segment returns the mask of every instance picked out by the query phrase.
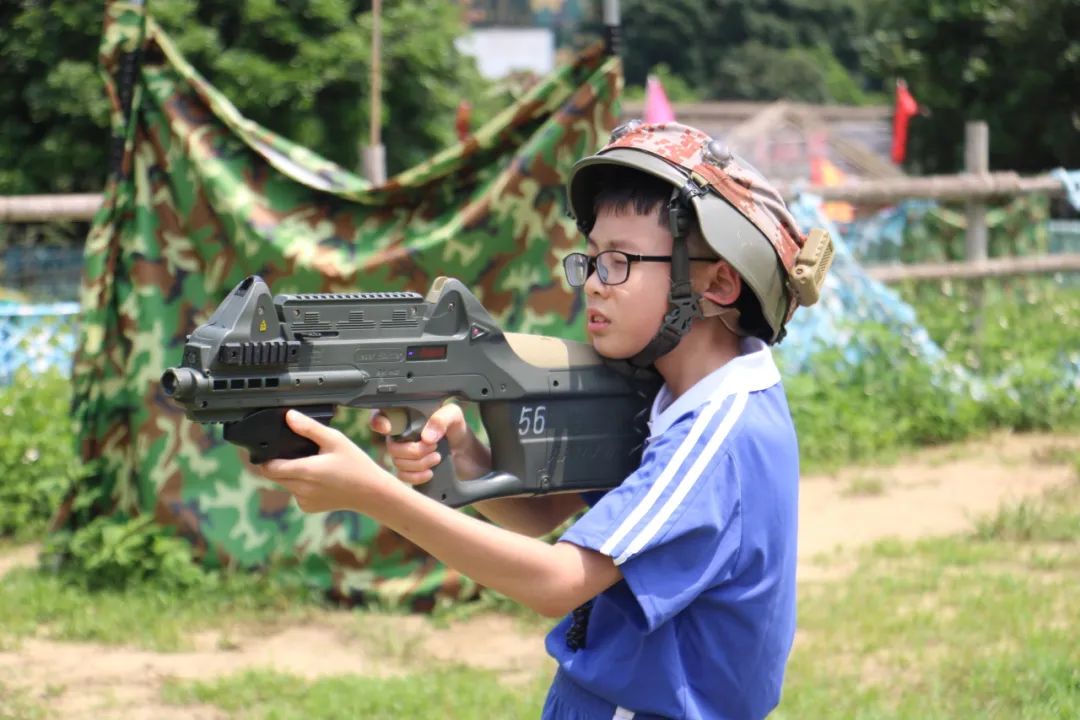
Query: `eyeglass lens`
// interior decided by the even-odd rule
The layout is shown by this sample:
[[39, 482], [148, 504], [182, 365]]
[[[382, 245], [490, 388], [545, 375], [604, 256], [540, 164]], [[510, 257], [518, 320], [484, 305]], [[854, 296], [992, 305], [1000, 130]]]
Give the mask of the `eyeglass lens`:
[[573, 287], [580, 287], [584, 285], [589, 275], [595, 268], [602, 283], [608, 285], [615, 285], [626, 281], [628, 273], [629, 261], [626, 255], [620, 251], [605, 251], [594, 257], [581, 253], [572, 253], [564, 259], [563, 264], [568, 283]]

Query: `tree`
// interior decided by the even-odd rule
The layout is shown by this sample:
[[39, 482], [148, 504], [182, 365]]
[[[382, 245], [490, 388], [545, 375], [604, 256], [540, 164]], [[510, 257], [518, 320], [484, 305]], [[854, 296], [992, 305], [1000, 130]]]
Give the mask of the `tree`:
[[625, 0], [623, 18], [624, 56], [628, 84], [640, 84], [655, 65], [665, 64], [705, 99], [737, 99], [770, 100], [782, 98], [812, 102], [867, 102], [866, 80], [860, 72], [858, 51], [854, 43], [862, 22], [862, 3], [857, 0], [670, 0], [660, 3], [643, 0]]
[[[367, 143], [371, 36], [370, 2], [359, 0], [325, 0], [315, 3], [304, 0], [171, 0], [152, 7], [152, 11], [191, 62], [248, 117], [347, 167], [357, 167], [360, 145]], [[390, 174], [417, 163], [455, 140], [453, 116], [462, 97], [483, 106], [484, 85], [473, 61], [456, 50], [453, 39], [466, 31], [458, 5], [440, 0], [399, 0], [383, 4], [382, 34], [383, 104], [382, 135]]]
[[970, 0], [960, 3], [949, 0], [875, 0], [876, 29], [869, 36], [863, 50], [867, 67], [885, 81], [903, 77], [918, 101], [930, 114], [912, 121], [908, 156], [912, 169], [924, 172], [955, 172], [963, 167], [964, 123], [969, 120], [984, 119], [990, 128], [991, 167], [1032, 173], [1063, 165], [1074, 168], [1080, 165], [1080, 44], [1074, 28], [1080, 27], [1080, 0]]
[[[149, 0], [149, 10], [191, 62], [249, 118], [349, 168], [358, 166], [359, 148], [367, 140], [371, 30], [370, 2], [363, 0]], [[102, 188], [107, 170], [108, 109], [96, 68], [96, 51], [102, 23], [101, 3], [43, 3], [33, 0], [0, 3], [0, 93], [0, 154], [15, 161], [0, 166], [0, 193], [88, 191]], [[455, 50], [454, 39], [466, 30], [457, 4], [438, 0], [398, 0], [383, 5], [383, 134], [389, 172], [405, 169], [455, 140], [453, 115], [461, 98], [471, 99], [476, 117], [483, 118], [498, 99], [490, 96], [472, 60]]]
[[100, 3], [43, 3], [26, 0], [0, 3], [0, 91], [0, 179], [0, 194], [85, 191], [100, 189], [105, 182], [108, 139], [108, 105], [96, 69], [97, 40], [102, 22]]

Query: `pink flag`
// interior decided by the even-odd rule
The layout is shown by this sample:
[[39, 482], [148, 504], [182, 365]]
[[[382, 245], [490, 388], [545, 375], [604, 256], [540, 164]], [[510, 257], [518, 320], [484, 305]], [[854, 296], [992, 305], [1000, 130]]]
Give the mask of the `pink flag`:
[[645, 123], [659, 123], [675, 121], [675, 116], [659, 78], [654, 75], [648, 75], [646, 84], [644, 118]]

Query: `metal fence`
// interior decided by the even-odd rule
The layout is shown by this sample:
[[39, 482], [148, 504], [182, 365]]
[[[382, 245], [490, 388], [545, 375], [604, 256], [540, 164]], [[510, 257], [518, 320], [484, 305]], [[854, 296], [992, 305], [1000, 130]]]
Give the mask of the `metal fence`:
[[12, 383], [19, 368], [40, 374], [52, 368], [69, 375], [77, 339], [78, 303], [70, 302], [30, 305], [0, 302], [0, 386]]
[[0, 300], [19, 300], [29, 303], [73, 302], [78, 300], [79, 289], [83, 264], [83, 247], [79, 245], [19, 244], [0, 249], [0, 286], [8, 296]]

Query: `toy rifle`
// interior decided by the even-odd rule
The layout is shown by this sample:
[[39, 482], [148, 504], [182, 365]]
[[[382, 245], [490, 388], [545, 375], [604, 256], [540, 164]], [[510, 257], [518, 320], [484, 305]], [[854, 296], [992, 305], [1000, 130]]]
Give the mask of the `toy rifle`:
[[605, 365], [589, 345], [545, 336], [504, 333], [474, 295], [458, 280], [439, 277], [425, 297], [413, 292], [377, 292], [273, 295], [263, 279], [251, 275], [234, 288], [209, 319], [188, 337], [180, 366], [167, 369], [161, 379], [162, 390], [196, 422], [223, 423], [225, 440], [249, 449], [251, 463], [316, 454], [317, 445], [289, 430], [283, 417], [293, 407], [327, 424], [339, 405], [381, 409], [390, 420], [394, 439], [416, 440], [431, 414], [449, 397], [476, 402], [491, 445], [493, 471], [477, 479], [457, 479], [445, 437], [438, 448], [442, 458], [431, 481], [416, 488], [452, 508], [496, 497], [612, 488], [637, 468], [647, 431], [644, 421], [657, 385], [628, 378]]

